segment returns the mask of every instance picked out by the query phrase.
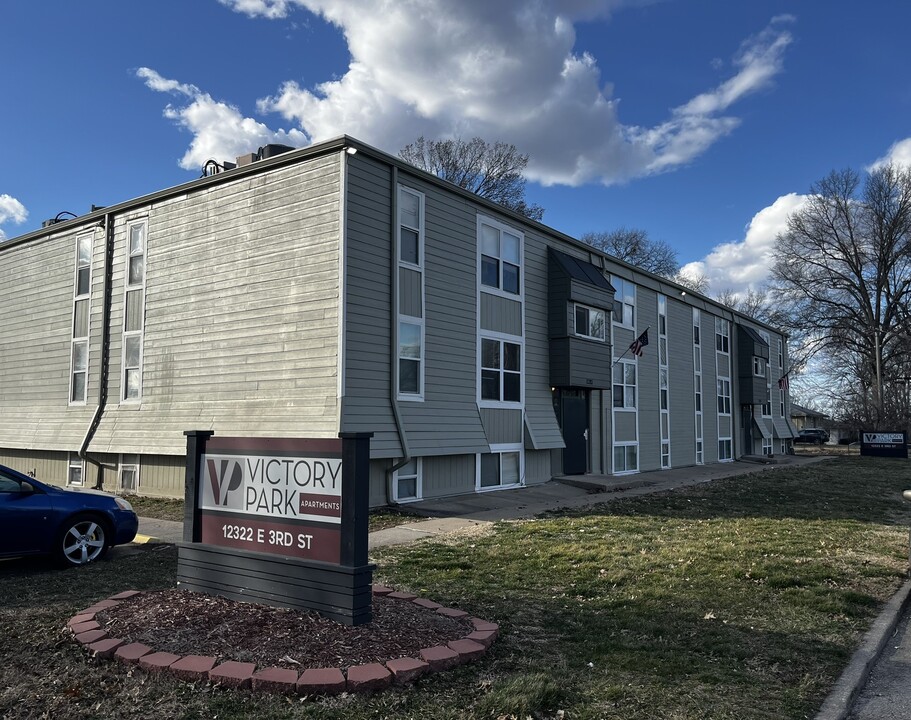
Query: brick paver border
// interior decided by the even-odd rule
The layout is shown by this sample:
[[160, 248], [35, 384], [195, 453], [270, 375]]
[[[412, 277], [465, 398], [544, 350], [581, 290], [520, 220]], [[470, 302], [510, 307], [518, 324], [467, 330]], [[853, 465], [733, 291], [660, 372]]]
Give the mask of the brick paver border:
[[75, 641], [83, 645], [90, 656], [99, 659], [116, 659], [155, 674], [168, 674], [185, 681], [208, 680], [219, 687], [245, 688], [257, 692], [298, 693], [304, 695], [333, 695], [345, 692], [370, 692], [412, 682], [426, 673], [440, 672], [481, 658], [499, 634], [498, 624], [473, 617], [458, 609], [447, 608], [409, 592], [398, 592], [382, 585], [374, 585], [372, 594], [414, 604], [428, 611], [454, 618], [468, 618], [473, 628], [472, 632], [443, 646], [422, 649], [416, 658], [394, 658], [384, 662], [340, 668], [307, 668], [301, 672], [291, 669], [269, 667], [257, 668], [251, 663], [241, 663], [228, 660], [217, 666], [215, 658], [193, 655], [181, 656], [159, 651], [138, 643], [128, 644], [118, 639], [107, 639], [107, 633], [96, 617], [97, 613], [143, 593], [133, 590], [127, 590], [99, 602], [73, 616], [64, 629]]

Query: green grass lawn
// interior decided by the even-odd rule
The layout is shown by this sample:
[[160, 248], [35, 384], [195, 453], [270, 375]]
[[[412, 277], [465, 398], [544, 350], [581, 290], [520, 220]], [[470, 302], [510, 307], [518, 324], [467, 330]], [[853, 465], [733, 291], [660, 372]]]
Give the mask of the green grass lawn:
[[566, 718], [680, 719], [685, 718], [811, 718], [877, 613], [907, 575], [910, 510], [901, 501], [901, 490], [911, 487], [911, 462], [846, 456], [799, 469], [786, 469], [719, 481], [671, 493], [619, 500], [588, 510], [496, 525], [489, 534], [385, 549], [375, 554], [378, 581], [462, 608], [501, 625], [501, 637], [482, 661], [371, 697], [349, 696], [313, 702], [224, 691], [155, 678], [111, 664], [94, 664], [59, 631], [71, 613], [121, 589], [173, 586], [174, 550], [149, 548], [77, 571], [59, 572], [39, 563], [0, 563], [0, 582], [6, 598], [0, 608], [0, 717], [356, 718], [552, 718], [562, 709]]

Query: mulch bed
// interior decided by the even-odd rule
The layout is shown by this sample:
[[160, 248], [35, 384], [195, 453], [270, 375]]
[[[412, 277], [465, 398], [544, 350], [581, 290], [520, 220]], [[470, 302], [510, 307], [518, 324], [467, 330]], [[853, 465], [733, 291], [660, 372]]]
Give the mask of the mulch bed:
[[297, 670], [324, 667], [341, 667], [384, 662], [392, 658], [419, 657], [419, 650], [462, 638], [474, 629], [468, 618], [450, 618], [415, 604], [378, 595], [373, 597], [373, 621], [365, 625], [349, 627], [323, 617], [316, 612], [284, 609], [234, 601], [216, 596], [174, 589], [136, 595], [98, 613], [97, 619], [110, 636], [145, 644], [157, 650], [180, 655], [206, 655], [221, 659], [255, 663], [258, 667], [283, 667]]

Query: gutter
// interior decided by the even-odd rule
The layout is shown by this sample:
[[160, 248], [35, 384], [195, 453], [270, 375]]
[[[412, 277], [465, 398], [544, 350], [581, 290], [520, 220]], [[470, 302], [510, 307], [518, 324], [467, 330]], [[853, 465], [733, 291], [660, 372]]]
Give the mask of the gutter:
[[398, 270], [397, 251], [398, 169], [395, 165], [391, 165], [391, 223], [390, 246], [390, 295], [391, 299], [390, 334], [390, 402], [396, 428], [402, 449], [403, 457], [399, 462], [395, 463], [386, 470], [386, 500], [388, 505], [396, 504], [393, 491], [393, 475], [396, 471], [409, 463], [412, 459], [407, 438], [401, 418], [397, 395], [398, 369], [397, 356], [398, 346]]
[[87, 449], [99, 425], [107, 404], [110, 361], [110, 324], [112, 297], [112, 276], [114, 240], [113, 213], [105, 212], [102, 223], [105, 231], [104, 273], [103, 292], [101, 354], [101, 364], [99, 376], [99, 389], [97, 406], [78, 453], [81, 459], [97, 467], [97, 479], [93, 489], [103, 490], [103, 471], [105, 467], [102, 463], [89, 455]]

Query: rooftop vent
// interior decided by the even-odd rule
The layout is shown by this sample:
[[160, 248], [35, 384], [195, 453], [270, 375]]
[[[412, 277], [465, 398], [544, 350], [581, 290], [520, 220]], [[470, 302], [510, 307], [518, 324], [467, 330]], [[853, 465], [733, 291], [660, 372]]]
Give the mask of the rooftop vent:
[[295, 150], [296, 148], [290, 146], [279, 144], [268, 144], [257, 149], [257, 152], [243, 155], [237, 157], [237, 166], [244, 166], [260, 160], [266, 159]]

